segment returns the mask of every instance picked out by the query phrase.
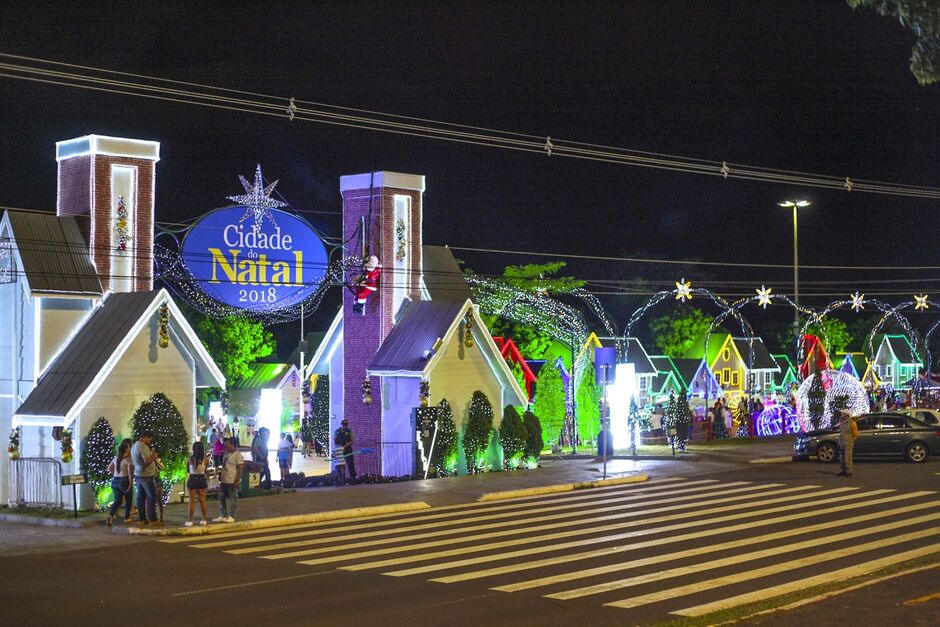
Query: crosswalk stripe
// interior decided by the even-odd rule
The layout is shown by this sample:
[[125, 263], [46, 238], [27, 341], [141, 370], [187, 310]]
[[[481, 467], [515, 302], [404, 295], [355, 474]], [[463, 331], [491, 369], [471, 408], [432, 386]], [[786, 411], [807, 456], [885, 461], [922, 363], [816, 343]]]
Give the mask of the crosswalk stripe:
[[[300, 540], [238, 549], [226, 550], [232, 554], [243, 554], [274, 551], [283, 549], [328, 544], [333, 546], [325, 548], [320, 552], [334, 551], [337, 544], [349, 540], [360, 540], [343, 544], [344, 550], [388, 543], [390, 539], [365, 540], [381, 536], [409, 534], [407, 539], [414, 540], [500, 528], [509, 533], [522, 533], [515, 528], [506, 529], [505, 518], [518, 516], [517, 511], [448, 521], [444, 523], [433, 522], [412, 526], [378, 531]], [[607, 499], [592, 504], [598, 506], [585, 509], [585, 504], [580, 503], [573, 506], [549, 507], [526, 511], [526, 524], [573, 518], [583, 518], [588, 515], [622, 511], [639, 505], [635, 502], [650, 497], [644, 494]], [[640, 505], [645, 505], [671, 502], [675, 503], [702, 498], [699, 492], [706, 490], [715, 490], [714, 486], [701, 487], [660, 493], [655, 496], [665, 499], [643, 501]], [[760, 490], [763, 486], [750, 485], [739, 488], [726, 490], [716, 493], [723, 495]], [[571, 520], [553, 525], [546, 525], [539, 527], [529, 527], [529, 530], [547, 529], [568, 526]], [[598, 521], [620, 518], [623, 514], [615, 514], [591, 519]], [[289, 553], [286, 557], [316, 554], [309, 551]], [[547, 515], [531, 517], [527, 515], [538, 512], [553, 512]], [[475, 525], [469, 523], [489, 520], [498, 520], [491, 523]], [[442, 524], [456, 525], [442, 530]], [[434, 530], [422, 533], [412, 533], [425, 529]], [[614, 502], [616, 505], [600, 506]], [[578, 511], [569, 511], [576, 506]], [[675, 496], [687, 492], [691, 494]]]
[[[692, 512], [680, 512], [653, 519], [644, 518], [627, 522], [573, 530], [506, 541], [435, 552], [428, 552], [397, 558], [355, 564], [339, 567], [345, 570], [364, 570], [458, 555], [539, 542], [545, 542], [550, 550], [558, 547], [557, 540], [570, 537], [651, 524], [657, 522], [680, 519], [734, 510], [733, 518], [746, 518], [757, 514], [740, 508], [796, 501], [808, 498], [806, 493], [797, 493], [771, 499], [765, 499], [744, 504], [735, 504]], [[423, 545], [390, 548], [302, 561], [301, 564], [311, 565], [376, 556], [422, 548]], [[679, 508], [670, 505], [665, 507], [628, 513], [630, 517], [641, 516], [659, 512], [674, 511]], [[740, 496], [694, 504], [699, 507], [740, 499]], [[589, 544], [600, 540], [593, 538], [575, 543], [575, 545]], [[793, 491], [792, 489], [759, 495], [764, 496], [776, 493]], [[610, 539], [618, 539], [620, 536], [606, 536]], [[491, 560], [495, 556], [489, 556], [485, 561]], [[837, 487], [834, 491], [842, 491]]]
[[[275, 533], [265, 538], [253, 538], [245, 540], [231, 540], [193, 544], [193, 548], [216, 548], [247, 543], [257, 544], [262, 541], [270, 541], [304, 536], [303, 540], [278, 543], [226, 551], [233, 554], [246, 554], [321, 544], [335, 544], [339, 542], [432, 529], [434, 532], [413, 535], [410, 539], [481, 529], [504, 527], [506, 518], [519, 517], [518, 511], [476, 515], [471, 517], [443, 521], [435, 520], [416, 525], [336, 536], [332, 535], [324, 538], [310, 538], [311, 532], [297, 532], [286, 534]], [[635, 494], [631, 492], [623, 496], [618, 495], [599, 501], [600, 504], [621, 504], [589, 510], [584, 503], [554, 504], [525, 511], [527, 522], [575, 517], [587, 513], [597, 513], [605, 511], [613, 511], [630, 507], [633, 502], [650, 498], [648, 493]], [[676, 501], [681, 501], [700, 498], [699, 492], [717, 489], [712, 485], [706, 485], [659, 492], [655, 496], [667, 496]], [[728, 486], [747, 485], [729, 492], [760, 490], [761, 486], [740, 482], [724, 484]], [[335, 528], [319, 532], [335, 534], [368, 525], [357, 525], [353, 527]], [[488, 520], [496, 520], [500, 522], [470, 527], [465, 525]], [[552, 512], [549, 516], [529, 517], [532, 513]], [[370, 545], [360, 542], [353, 545], [345, 545], [345, 549]], [[455, 527], [447, 530], [440, 529], [445, 525]], [[684, 497], [674, 495], [690, 494]]]
[[[742, 514], [734, 513], [705, 520], [699, 519], [662, 527], [654, 527], [593, 538], [554, 544], [548, 543], [540, 547], [516, 550], [498, 554], [446, 562], [442, 562], [382, 573], [385, 575], [401, 577], [457, 568], [502, 560], [511, 559], [591, 545], [628, 539], [705, 525], [714, 525], [718, 523], [757, 516], [765, 516], [769, 514], [814, 506], [814, 504], [798, 502]], [[642, 524], [650, 524], [687, 517], [681, 516], [665, 516], [625, 525], [625, 527], [638, 526]], [[339, 567], [344, 570], [362, 570], [354, 566]], [[794, 519], [805, 518], [808, 514], [802, 513], [791, 517]], [[719, 530], [711, 529], [711, 534], [725, 531], [723, 527]], [[844, 487], [831, 490], [835, 493], [843, 492]], [[892, 492], [892, 490], [880, 490], [876, 493]], [[662, 543], [668, 545], [669, 539], [665, 538]], [[816, 496], [825, 494], [821, 492], [809, 496]]]
[[[910, 519], [900, 520], [826, 536], [775, 546], [765, 549], [686, 566], [673, 568], [628, 578], [621, 579], [545, 595], [548, 598], [567, 600], [611, 591], [734, 565], [769, 557], [830, 544], [836, 542], [906, 527], [911, 525], [940, 519], [940, 513], [935, 512]], [[671, 560], [700, 555], [706, 552], [692, 550], [633, 562], [630, 567], [640, 567]], [[922, 531], [876, 541], [888, 544], [902, 541], [905, 537], [911, 539], [923, 536]], [[739, 542], [731, 545], [744, 546], [758, 542]], [[773, 538], [769, 533], [758, 541], [766, 541]], [[795, 533], [803, 533], [803, 529], [795, 529]], [[795, 534], [780, 534], [780, 537]], [[884, 516], [892, 512], [882, 512]]]
[[[501, 575], [531, 569], [622, 553], [631, 550], [687, 541], [715, 535], [715, 530], [710, 528], [667, 538], [657, 539], [630, 545], [623, 545], [502, 566], [431, 579], [440, 583], [453, 583]], [[616, 564], [509, 584], [492, 588], [499, 591], [512, 592], [545, 586], [565, 581], [632, 568], [633, 561], [626, 564]], [[722, 527], [721, 533], [729, 533], [806, 519], [809, 514], [802, 512]], [[841, 521], [847, 524], [905, 512], [910, 512], [938, 506], [931, 502], [863, 515]], [[881, 504], [885, 499], [848, 503], [827, 508], [817, 509], [809, 515], [813, 517]], [[832, 527], [831, 521], [809, 527], [788, 529], [767, 534], [766, 540]], [[740, 540], [701, 548], [703, 552], [717, 551], [748, 540]], [[855, 498], [868, 498], [871, 493], [857, 493], [840, 496], [840, 499]], [[662, 531], [671, 531], [687, 528], [692, 525], [681, 524], [666, 527]], [[382, 573], [391, 576], [397, 573]], [[663, 555], [663, 559], [674, 559]], [[699, 526], [698, 520], [694, 526]]]
[[[661, 590], [651, 593], [608, 603], [604, 606], [623, 608], [631, 608], [697, 593], [727, 585], [739, 583], [800, 568], [824, 563], [828, 560], [841, 558], [918, 539], [923, 539], [928, 535], [940, 533], [940, 527], [934, 527], [926, 530], [921, 530], [868, 542], [796, 559], [721, 577], [707, 579], [691, 584]], [[801, 583], [805, 584], [805, 578]]]
[[940, 543], [913, 549], [882, 558], [812, 576], [773, 586], [763, 587], [758, 591], [746, 593], [699, 605], [670, 612], [674, 614], [689, 617], [703, 616], [710, 613], [776, 597], [799, 590], [803, 590], [818, 585], [848, 579], [873, 572], [880, 569], [910, 560], [940, 552]]
[[[681, 486], [712, 485], [720, 482], [716, 479], [703, 479], [687, 481], [679, 476], [645, 481], [641, 484], [623, 484], [597, 487], [575, 496], [563, 494], [534, 495], [515, 498], [510, 502], [477, 502], [435, 507], [416, 515], [412, 512], [383, 514], [367, 517], [367, 522], [362, 522], [363, 518], [321, 521], [283, 526], [276, 528], [281, 537], [297, 537], [317, 533], [332, 533], [337, 525], [342, 525], [347, 522], [360, 522], [356, 525], [344, 525], [345, 530], [380, 527], [427, 520], [432, 516], [435, 521], [467, 515], [474, 510], [484, 510], [488, 512], [516, 510], [543, 504], [578, 502], [613, 492], [645, 493], [671, 487], [678, 481], [686, 481]], [[224, 545], [219, 540], [237, 538], [240, 543], [267, 541], [268, 536], [256, 539], [252, 537], [271, 533], [271, 529], [257, 529], [214, 534], [209, 538], [184, 537], [163, 539], [164, 543], [191, 543], [198, 548], [209, 548]], [[286, 532], [301, 529], [306, 530], [289, 536]], [[327, 529], [316, 529], [319, 527], [331, 527]]]

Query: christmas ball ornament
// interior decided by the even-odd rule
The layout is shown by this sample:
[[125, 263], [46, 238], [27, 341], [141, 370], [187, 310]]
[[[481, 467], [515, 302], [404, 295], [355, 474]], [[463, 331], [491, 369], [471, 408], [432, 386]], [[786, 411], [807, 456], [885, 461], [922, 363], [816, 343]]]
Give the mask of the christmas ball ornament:
[[472, 314], [468, 311], [465, 318], [465, 329], [464, 344], [466, 348], [472, 348], [474, 345], [474, 341], [472, 335]]
[[363, 396], [362, 400], [364, 405], [371, 405], [372, 403], [371, 384], [367, 376], [364, 380], [362, 384], [362, 392]]

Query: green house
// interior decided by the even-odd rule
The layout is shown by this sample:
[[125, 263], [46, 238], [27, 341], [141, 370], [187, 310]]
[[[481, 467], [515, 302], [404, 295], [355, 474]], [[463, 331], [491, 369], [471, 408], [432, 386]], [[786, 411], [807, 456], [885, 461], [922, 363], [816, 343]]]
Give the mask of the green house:
[[667, 401], [671, 393], [677, 395], [688, 391], [687, 387], [680, 372], [672, 358], [666, 355], [650, 355], [649, 359], [656, 368], [657, 376], [653, 378], [652, 387], [650, 391], [650, 403], [655, 404]]

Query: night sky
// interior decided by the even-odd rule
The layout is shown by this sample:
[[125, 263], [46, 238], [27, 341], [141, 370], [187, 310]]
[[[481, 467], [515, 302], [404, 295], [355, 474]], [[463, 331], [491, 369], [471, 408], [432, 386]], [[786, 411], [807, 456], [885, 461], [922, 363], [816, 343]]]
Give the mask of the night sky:
[[[843, 1], [661, 1], [608, 3], [392, 2], [184, 3], [142, 10], [129, 4], [7, 3], [0, 4], [0, 51], [389, 113], [695, 158], [925, 186], [940, 186], [940, 84], [921, 88], [907, 69], [913, 36], [892, 19], [850, 9]], [[798, 196], [815, 202], [800, 217], [800, 264], [837, 265], [940, 265], [935, 233], [937, 200], [808, 189], [513, 152], [113, 95], [0, 78], [0, 206], [55, 209], [54, 141], [95, 133], [161, 141], [157, 180], [157, 220], [184, 221], [227, 203], [226, 196], [242, 192], [237, 175], [251, 176], [257, 162], [293, 207], [328, 234], [339, 234], [339, 175], [385, 169], [427, 175], [424, 236], [429, 244], [590, 255], [787, 264], [792, 262], [791, 214], [775, 203]], [[599, 281], [646, 279], [645, 289], [664, 287], [684, 274], [695, 284], [734, 297], [765, 283], [787, 292], [793, 271], [576, 261], [567, 268], [599, 292], [618, 291], [624, 286]], [[936, 272], [802, 270], [800, 278], [805, 301], [818, 306], [857, 289], [896, 303], [933, 288]], [[499, 272], [505, 264], [540, 261], [536, 258], [460, 251], [456, 254], [481, 272]], [[622, 321], [640, 300], [610, 294], [604, 300]]]

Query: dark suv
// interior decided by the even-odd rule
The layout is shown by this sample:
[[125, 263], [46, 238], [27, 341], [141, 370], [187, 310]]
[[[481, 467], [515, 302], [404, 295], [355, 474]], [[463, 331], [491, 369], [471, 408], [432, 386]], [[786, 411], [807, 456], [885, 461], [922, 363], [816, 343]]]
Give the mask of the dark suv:
[[[859, 436], [854, 445], [854, 457], [883, 457], [902, 456], [907, 460], [914, 463], [925, 462], [930, 455], [940, 455], [940, 428], [933, 426], [929, 426], [910, 416], [887, 413], [883, 414], [864, 414], [857, 419]], [[820, 462], [838, 462], [839, 430], [835, 428], [812, 431], [798, 435], [794, 445], [794, 460], [804, 460], [815, 455]]]

